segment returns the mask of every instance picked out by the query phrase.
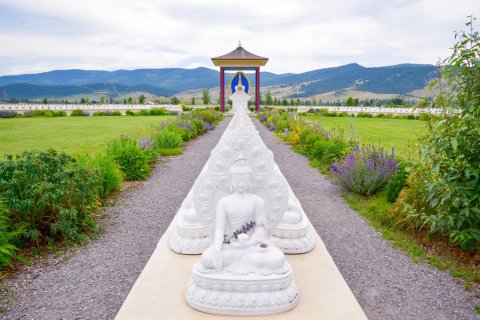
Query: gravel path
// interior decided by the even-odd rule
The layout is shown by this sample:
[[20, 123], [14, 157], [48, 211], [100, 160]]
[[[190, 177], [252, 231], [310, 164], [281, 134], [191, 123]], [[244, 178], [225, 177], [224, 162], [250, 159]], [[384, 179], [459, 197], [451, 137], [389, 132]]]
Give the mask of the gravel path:
[[278, 139], [262, 125], [255, 121], [256, 126], [269, 149], [273, 151], [277, 163], [333, 258], [337, 266], [359, 302], [369, 319], [475, 319], [480, 318], [472, 309], [480, 303], [478, 293], [466, 292], [462, 284], [458, 283], [446, 272], [442, 272], [422, 263], [415, 263], [402, 252], [392, 247], [371, 227], [363, 219], [357, 212], [349, 208], [340, 195], [340, 189], [316, 170], [309, 167], [307, 158], [293, 152], [289, 146]]
[[180, 156], [170, 158], [156, 167], [148, 181], [122, 195], [121, 204], [106, 209], [106, 213], [109, 217], [109, 222], [100, 238], [80, 248], [68, 259], [51, 256], [44, 261], [38, 261], [15, 278], [6, 281], [5, 285], [12, 301], [8, 306], [2, 302], [1, 308], [11, 308], [9, 312], [0, 315], [4, 319], [113, 319], [127, 295], [155, 248], [161, 236], [168, 226], [207, 160], [211, 149], [216, 145], [228, 122], [226, 119], [214, 130], [191, 142]]
[[[110, 221], [101, 237], [67, 256], [51, 257], [36, 262], [15, 278], [6, 281], [5, 285], [13, 301], [9, 305], [2, 302], [0, 308], [11, 307], [10, 311], [0, 315], [4, 319], [112, 319], [115, 315], [153, 251], [159, 239], [169, 224], [209, 156], [210, 151], [216, 144], [228, 122], [224, 120], [217, 129], [192, 142], [181, 156], [171, 158], [156, 167], [150, 179], [122, 195], [122, 204], [105, 209]], [[289, 182], [344, 277], [367, 315], [371, 319], [478, 319], [472, 308], [480, 302], [472, 292], [467, 292], [447, 274], [423, 264], [413, 263], [406, 255], [392, 247], [354, 211], [349, 208], [339, 195], [339, 188], [309, 166], [306, 158], [291, 151], [290, 147], [277, 139], [267, 129], [257, 123], [257, 128], [268, 147], [273, 151], [278, 165]]]

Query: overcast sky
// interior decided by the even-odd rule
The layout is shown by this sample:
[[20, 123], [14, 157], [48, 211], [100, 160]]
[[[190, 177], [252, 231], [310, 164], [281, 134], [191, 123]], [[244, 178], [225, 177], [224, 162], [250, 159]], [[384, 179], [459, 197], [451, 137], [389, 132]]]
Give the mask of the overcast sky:
[[213, 67], [210, 58], [233, 51], [241, 39], [243, 47], [253, 53], [271, 58], [264, 70], [277, 73], [292, 72], [296, 73], [355, 62], [365, 66], [382, 66], [403, 63], [420, 63], [435, 64], [439, 58], [447, 56], [454, 42], [453, 31], [465, 29], [466, 15], [480, 16], [480, 0], [295, 0], [291, 1], [271, 0], [214, 1], [208, 0], [0, 0], [0, 75], [40, 72], [59, 69], [87, 69], [104, 70], [172, 67], [194, 68], [200, 66]]

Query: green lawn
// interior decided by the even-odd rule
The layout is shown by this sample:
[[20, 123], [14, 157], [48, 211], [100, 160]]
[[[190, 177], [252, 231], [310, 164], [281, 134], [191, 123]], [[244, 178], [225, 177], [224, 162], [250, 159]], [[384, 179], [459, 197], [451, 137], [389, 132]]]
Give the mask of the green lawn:
[[417, 120], [395, 119], [369, 118], [333, 117], [325, 117], [308, 115], [304, 118], [308, 121], [314, 121], [320, 124], [329, 130], [336, 129], [344, 130], [345, 135], [348, 137], [352, 136], [353, 138], [361, 143], [366, 143], [384, 147], [389, 149], [395, 147], [395, 153], [403, 158], [410, 154], [417, 151], [419, 143], [418, 139], [422, 134], [426, 132], [426, 122]]
[[6, 154], [16, 154], [26, 150], [40, 150], [52, 148], [72, 154], [81, 154], [85, 153], [94, 154], [102, 152], [110, 141], [122, 135], [147, 136], [160, 122], [174, 118], [170, 116], [115, 116], [113, 117], [72, 117], [50, 118], [22, 118], [0, 119], [0, 155], [1, 159]]

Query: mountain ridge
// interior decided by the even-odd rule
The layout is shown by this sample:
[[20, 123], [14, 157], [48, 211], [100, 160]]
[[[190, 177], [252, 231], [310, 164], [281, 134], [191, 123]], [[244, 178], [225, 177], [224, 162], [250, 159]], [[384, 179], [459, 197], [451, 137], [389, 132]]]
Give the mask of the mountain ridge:
[[[57, 70], [33, 74], [27, 74], [0, 76], [0, 89], [5, 88], [9, 98], [24, 99], [32, 99], [50, 96], [54, 96], [59, 98], [71, 96], [66, 94], [72, 92], [76, 95], [102, 92], [105, 96], [114, 98], [119, 96], [118, 90], [114, 90], [115, 85], [121, 87], [120, 93], [126, 93], [142, 91], [155, 96], [170, 96], [183, 91], [205, 88], [214, 88], [219, 86], [219, 71], [204, 67], [194, 69], [174, 68], [146, 68], [130, 70], [121, 69], [112, 71], [75, 69]], [[402, 64], [379, 67], [364, 67], [355, 62], [341, 66], [317, 69], [301, 73], [291, 73], [277, 74], [269, 72], [261, 72], [261, 87], [288, 85], [297, 85], [300, 89], [289, 97], [307, 97], [331, 91], [349, 89], [378, 93], [403, 94], [424, 88], [437, 75], [435, 66], [422, 64]]]

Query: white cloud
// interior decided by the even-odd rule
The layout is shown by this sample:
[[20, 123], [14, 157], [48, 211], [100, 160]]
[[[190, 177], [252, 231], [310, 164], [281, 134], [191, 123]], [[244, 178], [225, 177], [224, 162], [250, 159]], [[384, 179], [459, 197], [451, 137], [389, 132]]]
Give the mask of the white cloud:
[[320, 1], [312, 0], [283, 1], [263, 0], [228, 1], [162, 0], [42, 0], [0, 0], [0, 75], [74, 68], [111, 70], [121, 68], [127, 69], [142, 68], [212, 66], [208, 58], [232, 51], [240, 39], [247, 50], [270, 58], [265, 70], [278, 73], [299, 72], [354, 62], [369, 66], [377, 66], [401, 63], [435, 63], [439, 57], [445, 57], [454, 40], [452, 31], [464, 28], [466, 14], [480, 14], [480, 2], [476, 0], [458, 0], [453, 3], [448, 0], [395, 0], [386, 2], [378, 0], [355, 1], [351, 0]]

